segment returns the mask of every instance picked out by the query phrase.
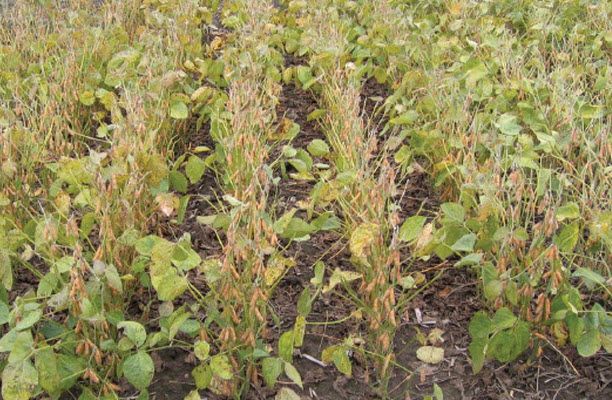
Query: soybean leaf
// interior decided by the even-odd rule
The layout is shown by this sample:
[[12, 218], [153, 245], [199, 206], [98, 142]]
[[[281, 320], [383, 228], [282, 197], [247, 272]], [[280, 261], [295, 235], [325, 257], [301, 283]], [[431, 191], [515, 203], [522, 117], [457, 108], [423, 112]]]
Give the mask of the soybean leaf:
[[402, 241], [411, 242], [419, 237], [423, 229], [423, 227], [426, 221], [426, 217], [417, 215], [408, 218], [402, 225], [400, 229], [399, 236]]
[[301, 376], [300, 375], [296, 368], [291, 364], [285, 361], [284, 365], [284, 369], [285, 373], [289, 379], [290, 379], [297, 385], [301, 388], [303, 388]]
[[118, 329], [123, 329], [126, 336], [138, 347], [142, 346], [146, 340], [146, 331], [143, 325], [137, 322], [133, 321], [123, 321], [116, 325]]
[[149, 354], [143, 351], [139, 351], [125, 359], [123, 366], [123, 373], [127, 380], [135, 387], [140, 390], [144, 390], [148, 387], [152, 380], [155, 370], [153, 361]]
[[279, 358], [270, 357], [262, 360], [262, 373], [264, 381], [269, 388], [273, 388], [276, 383], [278, 378], [282, 372], [283, 368], [283, 361]]
[[233, 375], [232, 368], [227, 355], [223, 354], [217, 354], [211, 358], [210, 367], [214, 375], [222, 379], [227, 380], [232, 379]]

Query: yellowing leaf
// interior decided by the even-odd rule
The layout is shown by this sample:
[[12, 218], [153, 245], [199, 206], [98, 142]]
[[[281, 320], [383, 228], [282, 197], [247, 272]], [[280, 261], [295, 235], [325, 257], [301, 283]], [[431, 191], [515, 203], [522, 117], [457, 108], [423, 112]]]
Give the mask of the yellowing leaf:
[[174, 119], [180, 119], [178, 120], [186, 119], [188, 116], [189, 112], [188, 108], [186, 104], [180, 101], [173, 101], [170, 107], [170, 116]]
[[275, 397], [273, 398], [276, 400], [301, 400], [301, 397], [297, 394], [291, 389], [286, 387], [282, 387], [277, 393]]
[[418, 351], [416, 353], [418, 359], [424, 362], [431, 364], [437, 364], [441, 362], [444, 358], [444, 349], [438, 347], [430, 346], [423, 346], [416, 350]]
[[369, 253], [369, 249], [375, 242], [379, 234], [379, 226], [373, 223], [361, 223], [353, 232], [350, 239], [349, 245], [352, 255], [359, 258], [363, 258]]
[[223, 354], [220, 354], [213, 356], [210, 362], [210, 367], [214, 375], [224, 380], [230, 380], [233, 376], [232, 369], [231, 365], [227, 356]]
[[303, 339], [305, 334], [306, 322], [306, 320], [304, 316], [300, 315], [298, 315], [295, 322], [294, 327], [294, 346], [297, 347], [301, 347], [303, 343]]
[[358, 279], [362, 277], [360, 273], [353, 271], [343, 271], [338, 268], [336, 268], [333, 272], [329, 280], [329, 284], [322, 289], [323, 293], [326, 293], [332, 290], [336, 286], [341, 283], [348, 283]]

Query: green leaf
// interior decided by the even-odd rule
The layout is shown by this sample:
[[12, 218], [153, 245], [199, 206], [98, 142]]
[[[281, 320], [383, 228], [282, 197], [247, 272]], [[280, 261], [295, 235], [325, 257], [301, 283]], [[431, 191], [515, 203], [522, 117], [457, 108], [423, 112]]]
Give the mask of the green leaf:
[[307, 117], [307, 121], [310, 121], [320, 119], [327, 114], [325, 109], [315, 109], [315, 110], [308, 114]]
[[278, 378], [282, 372], [283, 368], [283, 361], [279, 358], [268, 357], [262, 360], [262, 373], [265, 383], [268, 388], [273, 388], [276, 383]]
[[328, 144], [324, 141], [320, 139], [314, 139], [308, 144], [307, 149], [310, 154], [315, 157], [322, 157], [328, 154], [330, 151]]
[[281, 237], [285, 239], [297, 239], [307, 237], [311, 233], [315, 232], [316, 228], [310, 224], [301, 219], [297, 217], [292, 217], [285, 228], [281, 233]]
[[423, 227], [426, 221], [426, 217], [422, 216], [415, 215], [406, 219], [406, 220], [402, 225], [399, 232], [399, 236], [400, 240], [407, 242], [411, 242], [419, 237], [423, 229]]
[[57, 360], [58, 370], [62, 378], [61, 383], [61, 388], [64, 392], [75, 385], [82, 372], [86, 366], [86, 360], [80, 357], [73, 355], [61, 354], [57, 354]]
[[579, 317], [575, 314], [572, 313], [567, 315], [565, 319], [569, 331], [570, 337], [570, 341], [573, 345], [577, 345], [578, 342], [583, 335], [585, 330], [585, 324], [583, 318]]
[[305, 287], [301, 293], [297, 303], [297, 310], [299, 315], [305, 318], [310, 312], [311, 310], [312, 301], [310, 289], [309, 287]]
[[464, 208], [460, 204], [451, 202], [446, 202], [448, 203], [444, 203], [440, 206], [446, 217], [454, 221], [461, 223], [464, 221], [465, 216], [465, 212]]
[[8, 359], [9, 363], [14, 363], [22, 361], [28, 358], [32, 354], [34, 343], [31, 331], [27, 331], [17, 332], [11, 345], [10, 353]]
[[477, 238], [475, 234], [470, 233], [463, 236], [452, 245], [451, 249], [456, 252], [469, 252], [473, 251], [475, 243]]
[[297, 77], [300, 83], [303, 85], [309, 82], [312, 78], [312, 74], [310, 68], [302, 65], [297, 67]]
[[188, 271], [200, 265], [202, 261], [200, 255], [196, 251], [191, 248], [190, 240], [185, 240], [183, 239], [177, 243], [172, 254], [172, 264], [180, 270], [184, 272]]
[[316, 287], [320, 286], [323, 282], [325, 269], [325, 264], [321, 261], [320, 260], [315, 263], [314, 268], [314, 275], [312, 279], [311, 277], [310, 283]]
[[469, 324], [468, 330], [470, 335], [473, 339], [483, 339], [488, 337], [492, 330], [492, 325], [491, 320], [488, 316], [485, 311], [477, 311], [472, 318]]
[[574, 222], [564, 226], [561, 230], [553, 239], [553, 241], [558, 247], [560, 252], [572, 252], [577, 243], [579, 238], [579, 222]]
[[147, 256], [151, 256], [152, 250], [155, 246], [157, 244], [163, 240], [155, 235], [148, 235], [148, 236], [138, 239], [134, 245], [136, 250], [140, 255]]
[[341, 283], [349, 283], [362, 277], [362, 274], [354, 271], [343, 271], [338, 268], [336, 268], [333, 272], [329, 280], [329, 284], [323, 288], [322, 292], [325, 293], [330, 292], [336, 286]]
[[581, 267], [578, 267], [572, 275], [574, 277], [579, 277], [584, 279], [588, 283], [592, 286], [595, 284], [598, 284], [604, 286], [606, 283], [606, 279], [601, 275], [595, 271]]
[[4, 302], [0, 302], [0, 325], [2, 325], [6, 324], [9, 320], [9, 310], [8, 306]]
[[214, 375], [224, 380], [228, 380], [232, 379], [233, 375], [232, 368], [227, 355], [223, 354], [217, 354], [211, 358], [210, 367]]
[[123, 321], [116, 325], [118, 329], [123, 329], [126, 336], [138, 347], [142, 346], [146, 340], [146, 331], [143, 325], [137, 322], [133, 321]]
[[189, 112], [187, 105], [184, 102], [180, 101], [173, 101], [170, 106], [170, 114], [171, 118], [181, 120], [188, 118]]
[[38, 350], [35, 355], [35, 364], [39, 379], [39, 383], [42, 389], [53, 396], [58, 395], [61, 390], [61, 376], [58, 370], [58, 363], [57, 358], [51, 347], [46, 347]]
[[18, 363], [10, 363], [4, 367], [2, 374], [2, 398], [5, 400], [28, 400], [34, 397], [38, 383], [38, 373], [30, 361], [26, 360]]
[[352, 377], [352, 364], [349, 357], [346, 349], [342, 346], [338, 346], [333, 353], [332, 359], [337, 369], [343, 374], [348, 377]]
[[465, 79], [466, 85], [469, 87], [474, 87], [477, 83], [488, 75], [488, 70], [485, 64], [481, 60], [472, 59], [465, 64], [470, 67], [466, 69], [463, 79]]
[[470, 344], [468, 348], [471, 360], [473, 372], [475, 374], [479, 372], [482, 368], [484, 364], [486, 357], [485, 357], [487, 349], [488, 342], [488, 338], [480, 338], [478, 339], [473, 339]]
[[317, 230], [322, 231], [335, 230], [341, 228], [341, 221], [334, 215], [333, 211], [327, 211], [318, 216], [316, 219], [311, 222], [311, 225], [315, 227]]
[[594, 329], [590, 329], [585, 332], [578, 340], [576, 344], [577, 349], [579, 354], [584, 357], [589, 357], [595, 354], [601, 347], [601, 343], [600, 336], [598, 331]]
[[285, 373], [289, 379], [290, 379], [297, 385], [301, 388], [303, 388], [302, 380], [300, 375], [296, 368], [291, 364], [285, 361], [284, 365], [284, 369]]
[[294, 344], [294, 334], [293, 330], [284, 333], [280, 336], [278, 344], [278, 350], [280, 358], [286, 362], [291, 363], [293, 358]]
[[89, 90], [86, 90], [79, 93], [79, 100], [82, 104], [86, 106], [90, 106], [94, 104], [96, 99], [95, 96], [94, 92]]
[[123, 293], [123, 286], [122, 281], [115, 266], [111, 264], [107, 264], [104, 273], [108, 286], [113, 289], [119, 293]]
[[123, 366], [123, 372], [126, 379], [136, 388], [140, 390], [146, 389], [152, 381], [154, 374], [154, 364], [152, 358], [145, 351], [140, 351], [125, 359]]
[[201, 400], [201, 397], [198, 391], [199, 390], [192, 390], [185, 396], [184, 400]]
[[188, 183], [187, 179], [181, 172], [177, 171], [170, 171], [169, 176], [169, 181], [171, 189], [177, 191], [181, 193], [186, 193], [188, 189]]
[[212, 370], [211, 370], [210, 366], [200, 364], [192, 370], [191, 374], [194, 379], [197, 389], [204, 389], [208, 388], [212, 380], [213, 376]]
[[503, 308], [498, 309], [495, 314], [492, 321], [493, 329], [500, 330], [510, 328], [514, 325], [518, 318], [506, 307], [501, 307]]
[[435, 383], [434, 382], [433, 389], [433, 393], [435, 400], [443, 400], [444, 398], [443, 392], [441, 388]]
[[210, 351], [210, 346], [206, 341], [198, 340], [194, 345], [194, 352], [197, 358], [202, 361], [208, 359]]
[[490, 301], [494, 301], [498, 296], [500, 296], [503, 290], [503, 286], [501, 281], [496, 279], [495, 279], [486, 283], [484, 287], [484, 294], [486, 299]]
[[35, 323], [39, 321], [42, 316], [42, 310], [38, 309], [26, 313], [20, 321], [16, 324], [15, 329], [18, 330], [23, 330], [31, 328]]
[[422, 346], [418, 348], [416, 354], [418, 359], [429, 364], [437, 364], [441, 362], [444, 358], [444, 349], [439, 347], [431, 346]]
[[483, 255], [479, 253], [472, 253], [460, 258], [462, 259], [453, 265], [456, 267], [471, 266], [480, 264], [481, 260], [482, 262]]
[[158, 298], [162, 301], [172, 301], [184, 293], [188, 286], [188, 281], [184, 276], [180, 276], [174, 272], [170, 271], [162, 275], [156, 275], [151, 277], [151, 281], [158, 294]]
[[530, 334], [528, 325], [523, 321], [518, 321], [513, 329], [508, 330], [504, 330], [494, 335], [490, 342], [489, 349], [490, 354], [499, 361], [504, 363], [515, 360], [522, 352], [526, 350], [529, 344]]
[[580, 215], [580, 210], [578, 204], [574, 202], [570, 202], [559, 208], [556, 213], [556, 218], [559, 222], [563, 221], [567, 219], [577, 219]]
[[405, 145], [402, 145], [400, 149], [394, 154], [394, 159], [398, 164], [402, 164], [411, 161], [412, 151], [410, 147]]
[[185, 166], [185, 172], [191, 184], [195, 184], [200, 181], [205, 172], [206, 168], [206, 163], [198, 156], [192, 155], [188, 160]]
[[306, 324], [306, 320], [304, 316], [300, 315], [298, 315], [295, 322], [294, 327], [294, 347], [300, 347], [302, 346], [305, 333]]
[[506, 113], [501, 115], [495, 125], [503, 134], [513, 136], [520, 134], [521, 126], [517, 123], [518, 118], [512, 114]]
[[3, 285], [6, 290], [11, 290], [13, 282], [12, 268], [12, 264], [10, 256], [8, 251], [3, 248], [0, 248], [0, 279]]
[[419, 119], [419, 114], [414, 110], [410, 110], [406, 112], [397, 117], [391, 119], [389, 122], [392, 125], [408, 125], [414, 122]]

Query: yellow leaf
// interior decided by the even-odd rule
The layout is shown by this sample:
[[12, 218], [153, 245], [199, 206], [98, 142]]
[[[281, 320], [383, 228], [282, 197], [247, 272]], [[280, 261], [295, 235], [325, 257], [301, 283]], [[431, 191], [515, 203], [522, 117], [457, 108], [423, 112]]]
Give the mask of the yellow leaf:
[[416, 354], [418, 359], [424, 362], [431, 364], [437, 364], [441, 362], [444, 358], [444, 349], [438, 347], [430, 346], [423, 346], [418, 349]]
[[349, 245], [352, 255], [359, 258], [365, 257], [369, 252], [369, 248], [374, 244], [379, 233], [379, 226], [373, 223], [363, 223], [357, 227], [351, 236]]

